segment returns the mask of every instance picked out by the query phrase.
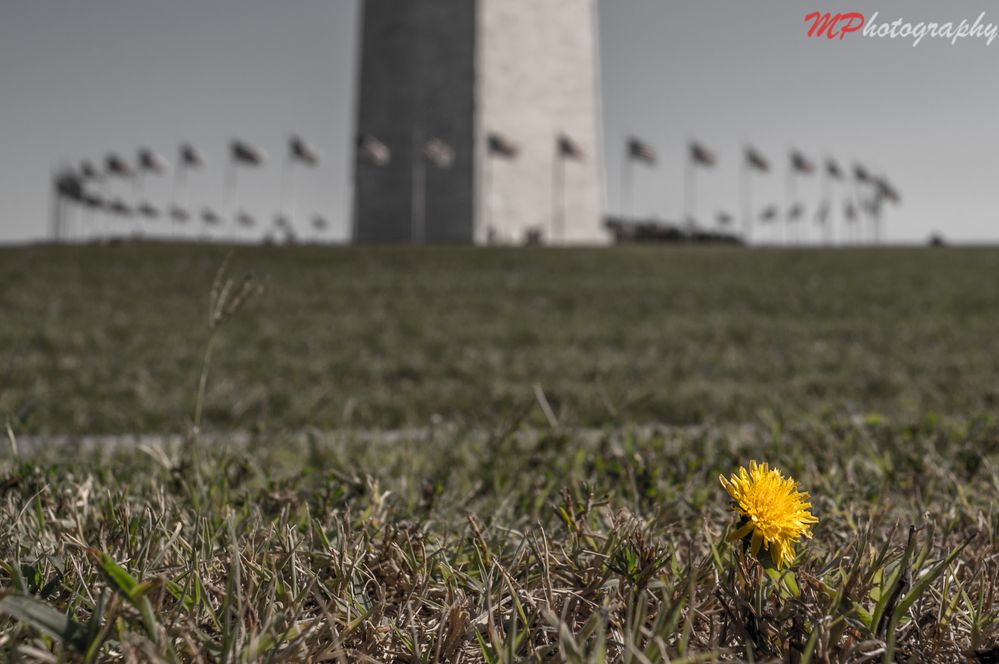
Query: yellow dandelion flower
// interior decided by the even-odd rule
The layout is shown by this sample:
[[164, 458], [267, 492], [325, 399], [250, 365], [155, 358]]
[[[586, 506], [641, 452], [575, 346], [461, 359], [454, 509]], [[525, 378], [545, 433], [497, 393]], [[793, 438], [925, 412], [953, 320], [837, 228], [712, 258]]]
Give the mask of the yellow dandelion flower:
[[739, 540], [751, 535], [750, 550], [753, 555], [758, 555], [761, 547], [768, 551], [775, 565], [779, 568], [795, 559], [793, 546], [802, 536], [811, 537], [810, 524], [818, 523], [818, 519], [809, 512], [808, 492], [798, 492], [798, 484], [793, 479], [784, 477], [778, 469], [770, 469], [767, 463], [759, 464], [751, 460], [748, 472], [744, 467], [740, 467], [737, 474], [728, 479], [720, 475], [719, 480], [736, 504], [734, 511], [743, 517], [738, 528], [728, 537], [729, 541]]

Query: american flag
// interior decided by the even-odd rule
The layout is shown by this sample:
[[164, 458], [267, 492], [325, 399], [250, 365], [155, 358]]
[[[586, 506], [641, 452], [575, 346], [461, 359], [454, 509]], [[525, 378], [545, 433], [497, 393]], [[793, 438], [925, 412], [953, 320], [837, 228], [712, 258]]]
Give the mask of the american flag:
[[163, 174], [169, 167], [164, 158], [147, 148], [143, 148], [138, 151], [137, 158], [137, 164], [140, 172], [155, 174]]
[[103, 209], [105, 205], [105, 201], [101, 196], [90, 194], [85, 194], [83, 197], [81, 202], [89, 208], [94, 209]]
[[805, 174], [812, 174], [815, 170], [815, 164], [800, 152], [796, 150], [793, 150], [790, 155], [791, 167], [795, 172]]
[[220, 215], [217, 212], [210, 208], [207, 207], [202, 209], [201, 218], [204, 223], [208, 225], [217, 225], [221, 223], [222, 219]]
[[779, 212], [777, 205], [770, 205], [762, 210], [759, 216], [761, 221], [765, 222], [769, 222], [775, 220]]
[[844, 201], [844, 216], [847, 222], [851, 223], [855, 221], [857, 217], [857, 213], [855, 205], [850, 201]]
[[136, 210], [139, 215], [151, 219], [155, 219], [160, 216], [160, 209], [148, 202], [142, 202], [137, 206]]
[[826, 173], [831, 179], [840, 180], [843, 178], [843, 173], [837, 162], [831, 158], [827, 158], [825, 162], [825, 167]]
[[655, 165], [657, 161], [657, 155], [655, 149], [651, 146], [637, 138], [631, 137], [627, 143], [627, 154], [628, 158], [645, 163], [649, 165]]
[[180, 144], [179, 151], [179, 165], [182, 168], [197, 169], [205, 166], [205, 160], [199, 151], [189, 143]]
[[859, 182], [866, 183], [871, 182], [871, 177], [869, 173], [865, 167], [860, 164], [854, 164], [853, 169], [853, 173], [854, 179]]
[[901, 201], [900, 196], [891, 184], [884, 177], [879, 177], [875, 179], [875, 184], [877, 187], [877, 196], [897, 205]]
[[824, 226], [827, 224], [831, 210], [830, 202], [827, 200], [821, 203], [817, 211], [815, 220], [818, 225]]
[[559, 134], [557, 141], [557, 153], [560, 158], [580, 161], [584, 159], [584, 154], [581, 149], [570, 137], [565, 134]]
[[188, 221], [190, 217], [188, 211], [178, 206], [174, 205], [169, 207], [168, 212], [168, 216], [176, 223], [184, 223]]
[[716, 215], [716, 222], [721, 226], [727, 226], [731, 225], [734, 219], [730, 213], [723, 211], [719, 211]]
[[387, 166], [391, 161], [391, 151], [388, 146], [375, 137], [369, 134], [363, 134], [358, 136], [357, 141], [357, 149], [359, 158], [368, 163], [381, 167]]
[[715, 154], [697, 141], [692, 141], [689, 146], [689, 154], [692, 161], [695, 165], [714, 166], [717, 162], [717, 158]]
[[232, 161], [238, 164], [255, 167], [262, 165], [266, 158], [263, 152], [245, 142], [238, 140], [233, 140], [230, 144], [230, 157]]
[[237, 213], [235, 219], [236, 223], [241, 226], [247, 228], [251, 228], [256, 225], [256, 221], [254, 217], [245, 211], [241, 211]]
[[292, 226], [289, 218], [282, 214], [277, 214], [274, 219], [274, 226], [279, 229], [285, 231], [290, 230]]
[[320, 156], [317, 150], [298, 136], [292, 136], [289, 140], [289, 155], [292, 160], [299, 162], [309, 167], [316, 167], [320, 161]]
[[448, 143], [441, 139], [436, 137], [431, 137], [427, 142], [424, 148], [424, 156], [435, 166], [440, 169], [447, 169], [451, 167], [455, 158], [455, 154], [454, 150]]
[[747, 165], [751, 168], [761, 172], [768, 172], [770, 168], [769, 162], [762, 154], [752, 147], [750, 146], [745, 149], [745, 157]]
[[115, 199], [108, 205], [108, 209], [115, 214], [120, 216], [127, 217], [132, 216], [132, 209], [122, 199]]
[[800, 203], [795, 203], [788, 211], [788, 220], [796, 221], [801, 218], [804, 213], [804, 206]]
[[105, 159], [105, 171], [110, 175], [120, 177], [129, 178], [134, 176], [134, 171], [122, 157], [116, 154], [109, 154]]
[[81, 201], [85, 194], [83, 182], [79, 176], [71, 171], [67, 170], [57, 175], [54, 182], [56, 190], [60, 197], [75, 201]]
[[490, 155], [508, 159], [512, 159], [517, 157], [519, 150], [517, 146], [503, 136], [492, 131], [488, 136], [488, 151]]
[[328, 223], [326, 219], [319, 215], [317, 215], [312, 218], [312, 226], [315, 230], [320, 231], [326, 230], [328, 227]]
[[96, 166], [91, 161], [87, 160], [81, 163], [79, 169], [79, 174], [83, 179], [92, 180], [100, 179], [100, 173]]

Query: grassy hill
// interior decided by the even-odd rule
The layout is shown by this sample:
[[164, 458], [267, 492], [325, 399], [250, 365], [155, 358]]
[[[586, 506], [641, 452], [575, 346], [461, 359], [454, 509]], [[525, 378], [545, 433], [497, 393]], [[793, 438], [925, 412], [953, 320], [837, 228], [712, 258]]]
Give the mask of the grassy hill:
[[[799, 251], [640, 247], [605, 250], [339, 249], [248, 247], [236, 249], [229, 272], [237, 278], [251, 271], [265, 290], [220, 330], [205, 398], [205, 425], [217, 429], [388, 428], [419, 426], [442, 420], [472, 427], [492, 426], [523, 414], [543, 424], [534, 386], [540, 387], [560, 423], [599, 426], [639, 422], [694, 423], [875, 412], [909, 419], [927, 414], [965, 415], [991, 411], [999, 395], [999, 249]], [[141, 244], [106, 247], [36, 247], [0, 249], [0, 411], [21, 432], [183, 432], [192, 416], [206, 338], [209, 290], [226, 251], [220, 247]]]

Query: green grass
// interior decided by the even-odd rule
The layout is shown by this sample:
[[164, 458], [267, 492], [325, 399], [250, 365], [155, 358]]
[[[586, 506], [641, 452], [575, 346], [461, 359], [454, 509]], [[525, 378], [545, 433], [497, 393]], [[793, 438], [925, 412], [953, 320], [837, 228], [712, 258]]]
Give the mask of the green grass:
[[[69, 661], [181, 661], [498, 662], [857, 661], [871, 653], [874, 660], [950, 662], [999, 645], [999, 465], [999, 426], [990, 420], [958, 425], [928, 421], [907, 427], [825, 420], [797, 425], [597, 434], [511, 432], [488, 437], [438, 437], [385, 440], [315, 434], [254, 440], [245, 447], [85, 452], [60, 449], [0, 463], [0, 583], [13, 594], [0, 601], [0, 659], [50, 652]], [[790, 472], [810, 491], [819, 522], [793, 569], [797, 597], [723, 538], [736, 523], [717, 478], [750, 458], [766, 459]]]
[[[999, 423], [994, 415], [999, 363], [999, 250], [742, 251], [731, 249], [498, 250], [238, 249], [221, 280], [222, 248], [147, 245], [91, 248], [45, 247], [0, 250], [0, 416], [8, 441], [0, 446], [0, 661], [513, 662], [884, 661], [991, 661], [999, 651]], [[753, 459], [771, 462], [799, 480], [820, 520], [788, 575], [774, 576], [725, 537], [738, 522], [717, 479]], [[176, 444], [104, 447], [52, 442], [49, 433], [178, 432]], [[246, 443], [224, 442], [234, 429], [250, 433]]]
[[[999, 395], [999, 279], [999, 250], [744, 251], [736, 249], [682, 249], [544, 250], [244, 248], [234, 254], [233, 273], [252, 271], [267, 287], [221, 334], [205, 403], [207, 427], [279, 430], [424, 426], [438, 419], [478, 428], [506, 420], [535, 402], [534, 385], [540, 385], [561, 423], [594, 426], [647, 422], [738, 422], [765, 417], [878, 412], [908, 421], [928, 413], [971, 416], [994, 409]], [[188, 428], [205, 340], [208, 289], [225, 251], [214, 247], [142, 245], [92, 248], [50, 247], [0, 250], [0, 410], [22, 433], [181, 432]]]

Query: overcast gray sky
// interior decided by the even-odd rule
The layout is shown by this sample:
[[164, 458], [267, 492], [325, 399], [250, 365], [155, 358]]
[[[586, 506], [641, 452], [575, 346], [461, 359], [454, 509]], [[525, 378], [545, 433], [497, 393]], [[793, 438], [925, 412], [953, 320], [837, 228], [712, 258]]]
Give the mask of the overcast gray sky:
[[[909, 40], [864, 38], [856, 33], [843, 40], [807, 39], [803, 15], [817, 8], [880, 14], [878, 20], [973, 22], [983, 10], [987, 21], [999, 21], [999, 9], [986, 2], [915, 0], [798, 3], [779, 0], [599, 0], [606, 210], [619, 209], [622, 142], [627, 133], [640, 136], [658, 149], [660, 166], [636, 173], [634, 210], [676, 219], [682, 213], [682, 167], [687, 141], [695, 137], [720, 155], [719, 168], [701, 173], [698, 183], [701, 212], [737, 210], [740, 148], [749, 141], [781, 166], [780, 172], [754, 180], [754, 199], [759, 205], [783, 201], [783, 164], [792, 146], [817, 159], [830, 155], [845, 163], [860, 161], [889, 176], [903, 196], [903, 205], [888, 212], [886, 238], [922, 241], [933, 229], [965, 241], [999, 241], [999, 41], [926, 39], [914, 48]], [[182, 193], [186, 204], [219, 203], [223, 181], [222, 163], [228, 138], [239, 135], [280, 157], [289, 132], [300, 133], [326, 154], [322, 168], [295, 178], [299, 213], [321, 212], [331, 220], [333, 237], [346, 239], [359, 0], [88, 0], [0, 0], [0, 242], [40, 239], [47, 233], [49, 172], [60, 160], [101, 159], [111, 149], [132, 158], [137, 148], [148, 145], [173, 160], [178, 140], [192, 141], [212, 162]], [[241, 174], [237, 193], [243, 207], [263, 217], [275, 212], [280, 184], [278, 167]], [[121, 194], [164, 203], [171, 195], [170, 179], [148, 182], [141, 193], [119, 184]], [[818, 180], [800, 184], [805, 198], [817, 195]]]

